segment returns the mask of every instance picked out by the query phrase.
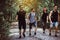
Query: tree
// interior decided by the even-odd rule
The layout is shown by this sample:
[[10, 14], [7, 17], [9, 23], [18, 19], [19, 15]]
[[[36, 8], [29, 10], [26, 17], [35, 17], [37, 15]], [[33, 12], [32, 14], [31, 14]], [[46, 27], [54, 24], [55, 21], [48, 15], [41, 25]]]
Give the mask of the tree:
[[58, 6], [59, 12], [60, 10], [60, 0], [54, 0], [54, 4]]
[[[19, 3], [19, 1], [16, 0], [0, 0], [0, 40], [9, 40], [9, 36], [8, 35], [9, 35], [9, 28], [10, 28], [10, 23], [12, 22], [12, 19], [14, 18], [15, 15], [14, 14], [16, 14], [17, 10], [18, 10], [18, 7], [17, 7], [18, 5], [17, 2]], [[12, 18], [13, 17], [13, 18]]]

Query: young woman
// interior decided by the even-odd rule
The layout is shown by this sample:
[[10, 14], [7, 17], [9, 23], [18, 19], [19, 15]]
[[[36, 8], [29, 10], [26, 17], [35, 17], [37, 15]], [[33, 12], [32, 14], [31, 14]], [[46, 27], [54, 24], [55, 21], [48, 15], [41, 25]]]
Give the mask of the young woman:
[[48, 21], [48, 17], [47, 8], [45, 6], [43, 9], [42, 19], [43, 29], [43, 33], [45, 33], [46, 24]]

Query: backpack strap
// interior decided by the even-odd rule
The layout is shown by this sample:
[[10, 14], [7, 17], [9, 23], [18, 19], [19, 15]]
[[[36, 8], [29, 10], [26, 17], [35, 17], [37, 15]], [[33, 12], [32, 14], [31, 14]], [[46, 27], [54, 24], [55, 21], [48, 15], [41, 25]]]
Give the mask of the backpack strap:
[[29, 15], [29, 20], [31, 16], [31, 12]]

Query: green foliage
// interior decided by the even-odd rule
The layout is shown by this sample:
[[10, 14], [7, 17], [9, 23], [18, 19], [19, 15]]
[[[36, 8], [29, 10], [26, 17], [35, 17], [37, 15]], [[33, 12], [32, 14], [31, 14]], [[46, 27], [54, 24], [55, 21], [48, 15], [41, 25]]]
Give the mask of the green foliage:
[[42, 16], [43, 12], [43, 8], [46, 7], [47, 9], [48, 14], [52, 9], [54, 5], [54, 1], [52, 0], [53, 1], [49, 0], [37, 0], [37, 4], [38, 6], [37, 10], [40, 10], [36, 12], [38, 12], [38, 17], [40, 18]]
[[[19, 9], [19, 5], [21, 5], [25, 8], [24, 9], [27, 13], [31, 11], [30, 10], [31, 8], [35, 8], [36, 11], [38, 16], [41, 16], [42, 14], [43, 7], [47, 7], [49, 13], [52, 8], [54, 4], [54, 1], [52, 0], [6, 0], [5, 3], [5, 7], [4, 10], [5, 8], [4, 12], [5, 14], [9, 14], [10, 16], [10, 20], [13, 21], [15, 20], [16, 14], [20, 8]], [[39, 11], [38, 12], [38, 10], [39, 10]]]
[[52, 2], [49, 0], [42, 0], [41, 4], [40, 2], [38, 2], [38, 6], [40, 10], [40, 12], [41, 14], [43, 9], [45, 6], [48, 10], [48, 13], [53, 6], [54, 4], [53, 0]]
[[15, 18], [16, 14], [19, 9], [19, 7], [18, 7], [20, 3], [19, 4], [19, 0], [6, 0], [5, 4], [6, 2], [5, 13], [10, 14], [11, 20], [11, 21], [15, 20]]
[[[22, 5], [24, 7], [24, 10], [28, 13], [28, 12], [30, 12], [30, 10], [31, 8], [35, 8], [36, 11], [39, 18], [41, 17], [43, 11], [42, 11], [44, 7], [47, 7], [48, 10], [48, 14], [50, 12], [50, 10], [52, 10], [54, 4], [54, 0], [6, 0], [4, 1], [6, 3], [4, 4], [4, 10], [3, 10], [4, 11], [4, 17], [2, 17], [2, 19], [5, 18], [5, 15], [8, 14], [6, 18], [8, 18], [9, 15], [9, 20], [7, 20], [5, 19], [5, 21], [2, 21], [3, 23], [2, 23], [2, 27], [1, 28], [3, 27], [6, 30], [6, 34], [9, 34], [10, 21], [15, 21], [16, 14], [20, 8], [19, 8], [19, 5]], [[0, 21], [1, 22], [1, 21]]]
[[[10, 15], [11, 13], [11, 17], [12, 21], [14, 21], [16, 16], [16, 14], [19, 9], [19, 5], [21, 5], [25, 8], [23, 9], [28, 13], [29, 12], [31, 8], [35, 8], [36, 9], [38, 14], [36, 15], [41, 16], [42, 15], [42, 11], [44, 7], [47, 7], [48, 11], [48, 14], [52, 8], [54, 4], [53, 0], [52, 1], [50, 0], [34, 0], [36, 1], [31, 0], [33, 1], [29, 0], [31, 1], [25, 0], [6, 0], [6, 5], [7, 5], [5, 9], [7, 10], [5, 12], [9, 13]], [[38, 10], [39, 10], [39, 11], [38, 12]]]
[[20, 3], [16, 0], [5, 0], [4, 3], [6, 3], [1, 5], [4, 5], [4, 9], [0, 11], [2, 11], [2, 13], [0, 13], [0, 26], [1, 30], [0, 28], [1, 35], [6, 36], [4, 35], [9, 35], [10, 32], [9, 31], [11, 22], [13, 21], [11, 20], [15, 20], [15, 16], [17, 11], [19, 10], [17, 2]]

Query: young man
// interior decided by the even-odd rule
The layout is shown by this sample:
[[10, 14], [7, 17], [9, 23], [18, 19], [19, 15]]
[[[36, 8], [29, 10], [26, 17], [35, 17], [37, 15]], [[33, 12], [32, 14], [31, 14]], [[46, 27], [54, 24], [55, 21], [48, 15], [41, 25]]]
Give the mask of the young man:
[[49, 15], [50, 25], [50, 30], [48, 31], [50, 31], [49, 35], [51, 35], [51, 29], [54, 25], [55, 29], [55, 34], [56, 38], [57, 36], [58, 25], [58, 13], [59, 13], [57, 9], [57, 6], [55, 5], [53, 10], [51, 11]]
[[45, 31], [46, 25], [48, 21], [48, 17], [47, 8], [45, 6], [43, 9], [42, 21], [43, 25], [43, 33], [45, 33]]
[[37, 24], [36, 17], [36, 13], [34, 9], [32, 7], [30, 14], [29, 15], [29, 19], [30, 23], [29, 26], [30, 26], [29, 30], [29, 34], [31, 37], [31, 31], [33, 25], [35, 28], [34, 36], [35, 34], [36, 36]]
[[19, 34], [20, 34], [19, 38], [21, 38], [21, 28], [23, 28], [23, 33], [22, 33], [25, 38], [25, 34], [26, 26], [25, 15], [26, 13], [21, 6], [21, 10], [20, 8], [19, 12], [17, 12], [17, 15], [16, 20], [18, 18], [19, 30]]

